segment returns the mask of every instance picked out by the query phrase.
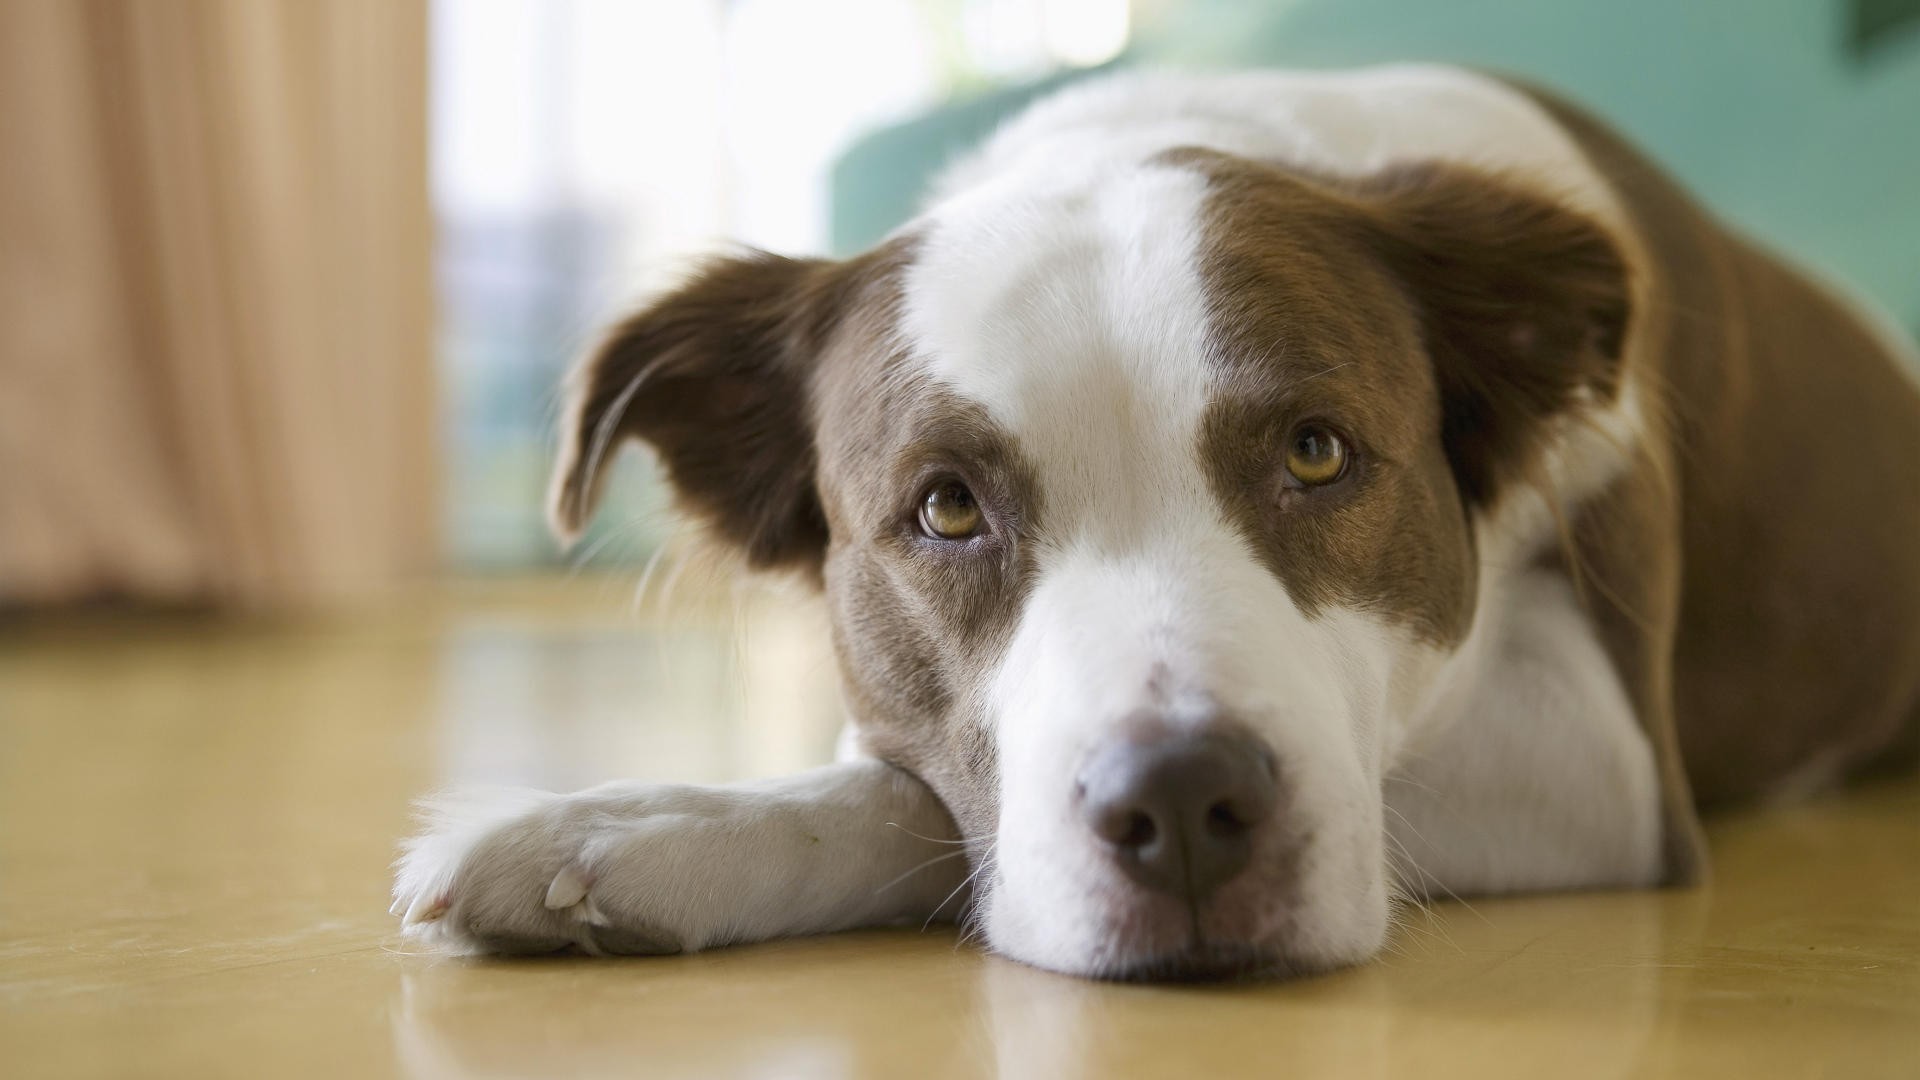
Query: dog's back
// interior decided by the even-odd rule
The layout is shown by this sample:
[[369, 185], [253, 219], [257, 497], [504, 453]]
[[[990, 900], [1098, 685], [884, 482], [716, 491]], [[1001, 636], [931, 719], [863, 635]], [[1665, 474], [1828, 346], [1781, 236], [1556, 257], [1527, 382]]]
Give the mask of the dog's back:
[[[1712, 219], [1658, 170], [1601, 124], [1547, 95], [1531, 91], [1570, 132], [1621, 197], [1647, 250], [1639, 313], [1647, 384], [1660, 389], [1676, 524], [1654, 514], [1639, 540], [1592, 552], [1619, 582], [1655, 573], [1667, 528], [1678, 527], [1679, 565], [1656, 570], [1679, 575], [1678, 610], [1672, 613], [1673, 694], [1679, 746], [1697, 801], [1710, 804], [1818, 787], [1911, 742], [1920, 721], [1920, 476], [1920, 393], [1912, 347], [1859, 309]], [[1634, 497], [1615, 493], [1596, 512], [1632, 515]], [[1615, 612], [1629, 619], [1666, 616], [1664, 599], [1648, 596], [1654, 611]], [[1594, 519], [1589, 536], [1608, 529]]]

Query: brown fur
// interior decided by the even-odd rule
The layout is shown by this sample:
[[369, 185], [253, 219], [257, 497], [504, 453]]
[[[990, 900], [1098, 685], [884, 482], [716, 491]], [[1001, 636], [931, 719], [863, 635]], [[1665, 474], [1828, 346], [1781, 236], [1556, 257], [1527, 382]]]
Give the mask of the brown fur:
[[896, 243], [844, 263], [790, 259], [759, 252], [714, 260], [691, 280], [614, 328], [574, 378], [561, 456], [553, 486], [551, 517], [557, 533], [576, 536], [597, 504], [609, 455], [626, 438], [640, 438], [655, 447], [682, 505], [743, 552], [754, 567], [799, 569], [816, 575], [827, 544], [827, 524], [813, 484], [813, 446], [808, 387], [818, 362], [846, 316], [887, 279], [905, 251]]
[[[1010, 640], [1033, 579], [1035, 549], [1045, 538], [1035, 473], [1012, 442], [979, 408], [905, 370], [898, 357], [848, 357], [823, 373], [821, 400], [822, 491], [834, 535], [824, 574], [846, 693], [868, 750], [918, 774], [939, 794], [969, 836], [989, 835], [996, 824], [997, 761], [981, 696]], [[913, 523], [919, 495], [944, 475], [962, 479], [974, 493], [990, 523], [985, 535], [965, 543], [966, 551], [921, 536]]]
[[[1467, 511], [1488, 509], [1537, 452], [1553, 421], [1584, 391], [1597, 401], [1613, 395], [1627, 308], [1624, 263], [1604, 234], [1588, 221], [1478, 174], [1435, 166], [1404, 166], [1361, 182], [1308, 177], [1288, 168], [1185, 148], [1161, 159], [1202, 170], [1210, 184], [1205, 274], [1215, 328], [1232, 375], [1206, 423], [1201, 457], [1211, 465], [1218, 495], [1292, 597], [1310, 613], [1326, 602], [1358, 607], [1412, 626], [1435, 645], [1457, 644], [1470, 626], [1476, 573]], [[1328, 423], [1356, 446], [1346, 478], [1321, 488], [1283, 489], [1283, 454], [1288, 432], [1307, 420]]]
[[[1792, 780], [1804, 786], [1863, 767], [1920, 725], [1920, 478], [1920, 394], [1893, 356], [1827, 293], [1712, 219], [1653, 165], [1591, 117], [1538, 91], [1530, 91], [1571, 131], [1623, 199], [1644, 247], [1643, 383], [1660, 395], [1665, 427], [1652, 433], [1649, 462], [1628, 479], [1643, 490], [1671, 487], [1670, 505], [1640, 512], [1648, 521], [1623, 528], [1619, 500], [1654, 498], [1623, 489], [1583, 511], [1581, 552], [1602, 585], [1638, 610], [1611, 602], [1615, 660], [1651, 688], [1656, 715], [1671, 715], [1675, 741], [1697, 800], [1707, 806], [1768, 795]], [[1665, 567], [1665, 552], [1678, 552], [1680, 567]], [[1670, 683], [1672, 702], [1656, 700]]]

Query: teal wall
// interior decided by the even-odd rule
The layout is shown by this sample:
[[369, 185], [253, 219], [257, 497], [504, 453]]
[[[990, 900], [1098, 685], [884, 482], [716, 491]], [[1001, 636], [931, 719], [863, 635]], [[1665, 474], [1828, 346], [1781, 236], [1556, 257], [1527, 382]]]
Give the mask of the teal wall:
[[[1556, 0], [1198, 0], [1142, 30], [1137, 45], [1117, 66], [1239, 67], [1260, 65], [1334, 67], [1400, 60], [1438, 60], [1467, 63], [1522, 75], [1558, 89], [1613, 121], [1721, 212], [1751, 234], [1868, 292], [1910, 329], [1920, 328], [1920, 20], [1900, 18], [1920, 5], [1900, 0]], [[838, 165], [834, 186], [833, 246], [842, 254], [865, 248], [910, 215], [927, 177], [1020, 104], [1062, 79], [1034, 86], [1010, 88], [875, 134], [852, 149]], [[1887, 25], [1867, 49], [1856, 45], [1861, 10]]]

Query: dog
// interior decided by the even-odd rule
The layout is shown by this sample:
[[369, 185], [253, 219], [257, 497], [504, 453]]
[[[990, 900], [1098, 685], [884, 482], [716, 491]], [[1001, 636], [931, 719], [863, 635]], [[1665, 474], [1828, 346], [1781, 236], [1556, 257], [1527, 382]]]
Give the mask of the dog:
[[1127, 74], [1069, 88], [1027, 110], [946, 175], [924, 212], [868, 253], [840, 262], [747, 253], [721, 258], [614, 329], [572, 379], [550, 510], [558, 535], [572, 539], [592, 515], [610, 448], [630, 438], [652, 445], [683, 507], [755, 568], [796, 572], [825, 594], [849, 717], [839, 763], [777, 781], [714, 788], [618, 783], [570, 795], [529, 792], [434, 800], [397, 864], [396, 907], [407, 934], [451, 948], [501, 953], [653, 954], [963, 914], [994, 952], [1054, 971], [1115, 980], [1305, 974], [1363, 962], [1384, 946], [1397, 903], [1435, 888], [1458, 895], [1685, 885], [1706, 871], [1698, 810], [1812, 791], [1914, 749], [1920, 701], [1920, 402], [1901, 335], [1721, 224], [1606, 126], [1543, 90], [1466, 69], [1397, 65], [1342, 73]]

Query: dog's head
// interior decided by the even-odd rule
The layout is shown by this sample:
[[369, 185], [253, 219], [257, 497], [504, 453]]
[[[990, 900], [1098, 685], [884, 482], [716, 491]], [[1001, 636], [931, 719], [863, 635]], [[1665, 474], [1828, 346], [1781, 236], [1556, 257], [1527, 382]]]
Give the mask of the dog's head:
[[869, 255], [838, 263], [754, 255], [722, 260], [619, 327], [579, 374], [553, 500], [557, 528], [574, 533], [589, 515], [608, 445], [631, 435], [654, 445], [683, 504], [760, 567], [798, 569], [825, 588], [851, 713], [867, 749], [923, 777], [983, 854], [976, 911], [994, 948], [1049, 969], [1114, 976], [1324, 968], [1365, 958], [1383, 942], [1390, 903], [1381, 787], [1422, 701], [1475, 617], [1477, 520], [1528, 473], [1562, 412], [1614, 395], [1628, 288], [1615, 247], [1587, 220], [1484, 175], [1442, 166], [1404, 166], [1361, 181], [1320, 178], [1202, 150], [1178, 150], [1068, 190], [990, 187], [948, 199]]

